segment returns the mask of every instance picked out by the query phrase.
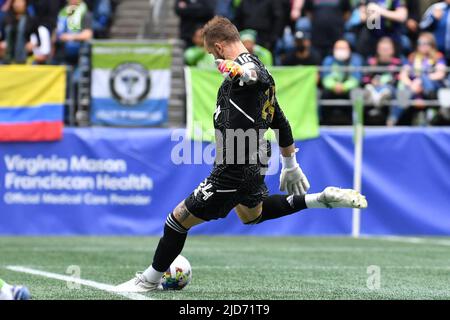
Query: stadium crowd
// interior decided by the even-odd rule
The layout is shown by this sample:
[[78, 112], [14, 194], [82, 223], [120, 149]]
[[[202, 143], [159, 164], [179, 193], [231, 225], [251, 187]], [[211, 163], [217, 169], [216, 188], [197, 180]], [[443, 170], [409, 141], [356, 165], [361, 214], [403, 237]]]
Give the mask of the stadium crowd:
[[[90, 62], [90, 41], [94, 38], [107, 38], [116, 4], [114, 0], [0, 0], [0, 64], [61, 65], [69, 66], [68, 71], [67, 99], [73, 101], [72, 104], [78, 106], [81, 99], [79, 86], [83, 75], [89, 78]], [[70, 111], [66, 108], [65, 120], [69, 123]]]
[[[185, 57], [186, 64], [204, 67], [214, 67], [213, 59], [202, 46], [201, 26], [215, 15], [222, 15], [233, 21], [240, 31], [242, 39], [248, 50], [258, 56], [262, 62], [269, 66], [274, 65], [290, 66], [297, 65], [320, 65], [320, 76], [318, 82], [321, 99], [349, 99], [352, 89], [364, 88], [364, 97], [370, 108], [366, 108], [366, 123], [377, 125], [448, 125], [450, 121], [450, 111], [442, 101], [450, 101], [447, 90], [439, 90], [450, 86], [450, 79], [447, 74], [447, 68], [450, 64], [450, 0], [440, 1], [432, 5], [421, 15], [420, 0], [219, 0], [176, 0], [175, 10], [181, 20], [180, 35], [186, 44]], [[320, 108], [321, 123], [326, 124], [348, 124], [351, 120], [351, 107], [326, 105]], [[431, 102], [439, 99], [434, 108], [426, 108]]]
[[65, 64], [76, 65], [80, 50], [84, 44], [93, 38], [106, 38], [113, 14], [113, 1], [107, 0], [0, 0], [0, 62], [4, 64], [14, 63], [19, 64]]

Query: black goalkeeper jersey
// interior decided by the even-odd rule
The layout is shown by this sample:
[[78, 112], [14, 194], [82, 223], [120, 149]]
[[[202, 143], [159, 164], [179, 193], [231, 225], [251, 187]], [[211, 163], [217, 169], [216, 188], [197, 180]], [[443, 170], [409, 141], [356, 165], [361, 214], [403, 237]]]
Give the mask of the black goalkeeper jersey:
[[286, 147], [292, 144], [293, 140], [290, 126], [276, 99], [275, 82], [270, 73], [256, 56], [248, 53], [243, 53], [234, 61], [257, 72], [257, 81], [252, 83], [242, 83], [239, 78], [232, 81], [224, 80], [218, 92], [216, 108], [214, 115], [214, 126], [216, 130], [216, 164], [236, 164], [240, 165], [247, 164], [266, 165], [270, 154], [270, 143], [264, 137], [264, 133], [270, 128], [275, 129], [280, 147]]

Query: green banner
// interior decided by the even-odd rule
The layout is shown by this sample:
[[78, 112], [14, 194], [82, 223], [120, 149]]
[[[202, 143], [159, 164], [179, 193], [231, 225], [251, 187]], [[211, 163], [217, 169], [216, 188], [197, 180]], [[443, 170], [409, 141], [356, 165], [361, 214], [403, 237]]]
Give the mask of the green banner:
[[[275, 68], [268, 68], [275, 80], [277, 98], [279, 103], [291, 125], [293, 134], [295, 140], [301, 140], [313, 138], [319, 136], [319, 124], [317, 108], [317, 67], [273, 67]], [[185, 69], [186, 78], [187, 96], [187, 128], [190, 135], [193, 139], [197, 140], [214, 141], [213, 116], [216, 106], [217, 93], [223, 79], [219, 72], [214, 69], [203, 69], [191, 67]]]
[[96, 41], [93, 46], [92, 63], [92, 67], [95, 69], [114, 69], [117, 65], [127, 61], [130, 62], [138, 62], [150, 70], [161, 69], [170, 69], [171, 65], [172, 45], [165, 43], [151, 43], [145, 42], [139, 43], [104, 41]]

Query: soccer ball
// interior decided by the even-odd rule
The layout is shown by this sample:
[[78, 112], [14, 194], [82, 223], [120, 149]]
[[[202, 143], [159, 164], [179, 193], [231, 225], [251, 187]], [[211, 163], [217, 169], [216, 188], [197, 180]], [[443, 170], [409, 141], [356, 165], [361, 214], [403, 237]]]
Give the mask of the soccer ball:
[[179, 255], [173, 262], [170, 266], [168, 270], [163, 274], [162, 279], [162, 286], [164, 290], [180, 290], [189, 284], [192, 278], [192, 271], [191, 266], [188, 260], [184, 256]]

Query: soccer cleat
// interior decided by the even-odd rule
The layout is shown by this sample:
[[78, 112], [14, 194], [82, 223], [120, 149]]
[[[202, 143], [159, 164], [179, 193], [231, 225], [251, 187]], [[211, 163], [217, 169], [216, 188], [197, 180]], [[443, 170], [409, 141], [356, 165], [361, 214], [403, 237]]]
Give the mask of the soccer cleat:
[[29, 291], [27, 287], [23, 286], [13, 286], [11, 291], [12, 291], [13, 300], [30, 300], [31, 298], [30, 292]]
[[317, 200], [329, 208], [359, 208], [363, 209], [368, 207], [368, 203], [365, 197], [358, 192], [352, 189], [344, 189], [333, 187], [327, 187], [320, 195]]
[[162, 286], [160, 282], [156, 283], [149, 282], [145, 279], [144, 275], [140, 272], [138, 272], [133, 279], [130, 280], [115, 287], [115, 291], [120, 292], [127, 292], [142, 293], [146, 292], [162, 290]]

